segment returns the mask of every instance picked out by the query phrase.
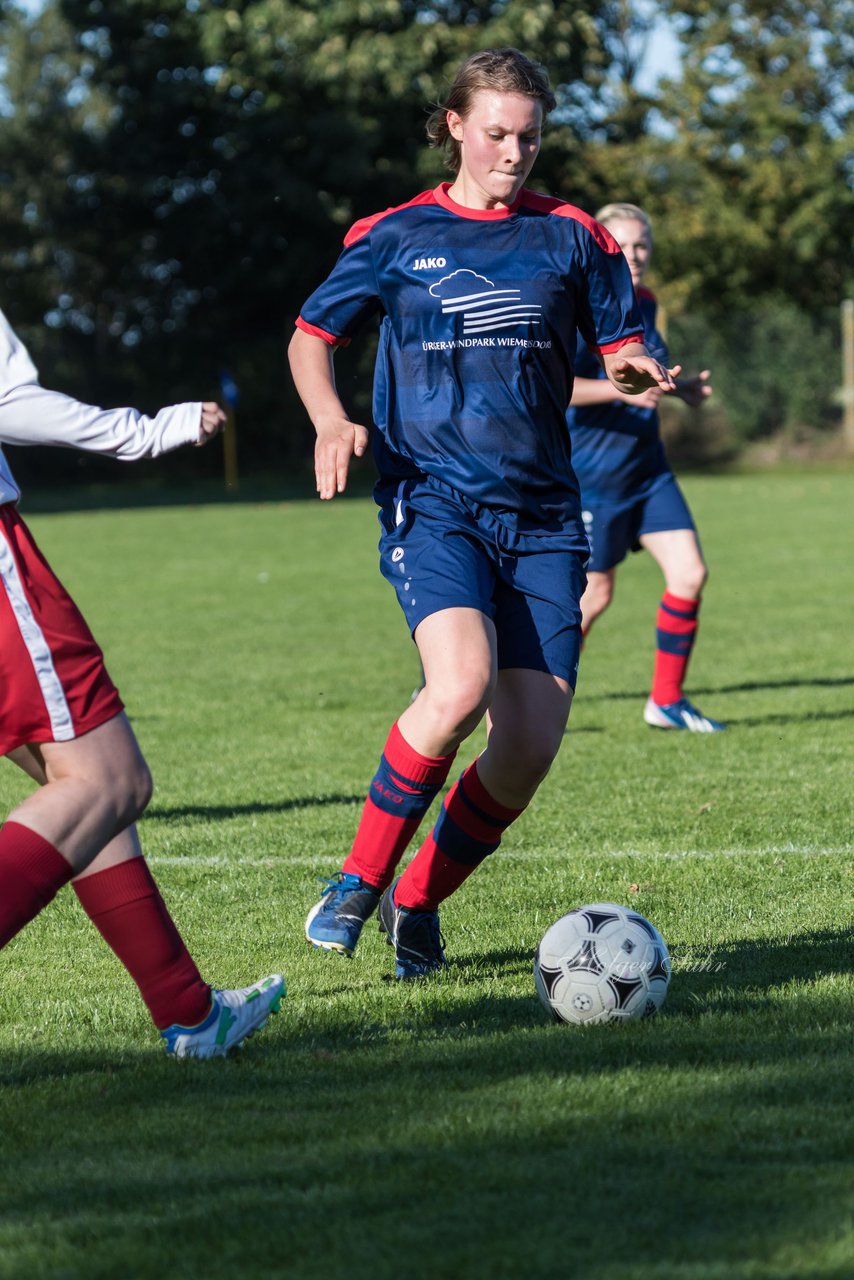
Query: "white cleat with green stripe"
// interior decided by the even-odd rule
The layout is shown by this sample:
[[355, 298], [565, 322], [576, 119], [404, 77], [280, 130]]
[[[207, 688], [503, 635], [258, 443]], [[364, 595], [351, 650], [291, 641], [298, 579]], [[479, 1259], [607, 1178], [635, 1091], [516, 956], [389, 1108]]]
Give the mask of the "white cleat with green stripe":
[[167, 1054], [179, 1058], [198, 1058], [203, 1059], [225, 1056], [231, 1048], [237, 1047], [263, 1027], [271, 1014], [278, 1012], [286, 988], [282, 975], [274, 974], [261, 979], [250, 987], [232, 990], [211, 990], [212, 1006], [209, 1014], [200, 1025], [190, 1028], [175, 1024], [160, 1032], [166, 1044]]

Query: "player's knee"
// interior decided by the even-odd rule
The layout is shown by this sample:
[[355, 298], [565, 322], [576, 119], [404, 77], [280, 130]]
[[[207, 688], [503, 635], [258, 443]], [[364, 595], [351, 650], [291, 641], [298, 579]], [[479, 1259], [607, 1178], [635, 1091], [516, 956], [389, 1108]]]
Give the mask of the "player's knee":
[[520, 754], [515, 765], [515, 783], [520, 795], [529, 798], [533, 796], [549, 771], [554, 759], [554, 752], [538, 751], [528, 754]]
[[701, 559], [686, 568], [684, 572], [683, 592], [687, 599], [699, 599], [708, 578], [708, 572], [707, 568]]
[[134, 801], [140, 816], [147, 807], [152, 797], [154, 788], [153, 778], [149, 768], [143, 759], [137, 772], [135, 783], [135, 790]]
[[548, 773], [560, 747], [563, 734], [546, 730], [541, 726], [530, 726], [527, 732], [523, 731], [516, 741], [515, 767], [519, 784], [522, 789], [532, 794]]
[[477, 671], [469, 674], [461, 673], [452, 681], [444, 682], [438, 687], [429, 683], [427, 687], [434, 716], [445, 737], [465, 737], [477, 727], [487, 710], [492, 692], [492, 682]]
[[141, 817], [151, 799], [153, 792], [153, 781], [151, 773], [145, 761], [141, 758], [114, 780], [114, 798], [118, 821], [122, 827], [129, 825]]
[[477, 728], [486, 712], [489, 700], [485, 697], [480, 699], [463, 698], [458, 700], [445, 699], [439, 709], [439, 714], [445, 737], [463, 739], [467, 737]]

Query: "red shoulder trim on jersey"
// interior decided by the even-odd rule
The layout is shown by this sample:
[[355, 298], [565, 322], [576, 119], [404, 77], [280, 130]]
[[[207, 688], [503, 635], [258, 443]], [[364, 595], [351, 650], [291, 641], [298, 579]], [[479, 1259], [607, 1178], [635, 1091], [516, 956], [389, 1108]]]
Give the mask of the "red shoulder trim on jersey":
[[512, 205], [498, 208], [482, 209], [460, 205], [452, 199], [449, 193], [452, 184], [448, 182], [443, 182], [434, 189], [435, 203], [458, 216], [469, 220], [494, 222], [508, 219], [516, 213], [522, 202], [523, 190], [517, 196]]
[[657, 303], [657, 297], [650, 289], [644, 286], [638, 286], [635, 291], [638, 298], [648, 300]]
[[617, 351], [626, 345], [634, 342], [644, 344], [644, 335], [642, 331], [638, 333], [629, 335], [612, 342], [601, 345], [594, 345], [588, 344], [590, 348], [594, 353], [609, 354]]
[[559, 198], [536, 192], [528, 188], [522, 188], [516, 202], [522, 206], [535, 209], [541, 212], [554, 212], [560, 208], [567, 207], [565, 202]]
[[522, 195], [524, 204], [528, 207], [577, 221], [588, 230], [603, 250], [608, 253], [618, 253], [622, 251], [609, 231], [592, 217], [581, 209], [555, 197], [545, 196], [524, 188]]
[[370, 232], [373, 226], [388, 216], [410, 207], [427, 204], [436, 203], [435, 196], [432, 189], [421, 193], [410, 200], [400, 205], [391, 207], [381, 212], [360, 219], [351, 226], [344, 239], [344, 246], [348, 247]]
[[333, 335], [324, 330], [305, 321], [299, 316], [295, 322], [295, 324], [298, 328], [310, 335], [320, 338], [329, 345], [335, 347], [347, 347], [350, 343], [350, 338]]

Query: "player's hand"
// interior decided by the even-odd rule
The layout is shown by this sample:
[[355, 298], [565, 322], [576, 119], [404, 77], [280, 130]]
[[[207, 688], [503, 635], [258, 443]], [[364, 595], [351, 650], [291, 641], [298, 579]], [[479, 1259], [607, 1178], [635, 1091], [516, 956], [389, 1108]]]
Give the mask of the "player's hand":
[[315, 452], [316, 489], [321, 499], [332, 499], [336, 494], [345, 492], [351, 457], [362, 457], [368, 445], [368, 430], [363, 426], [352, 422], [343, 416], [318, 425]]
[[712, 394], [712, 388], [709, 383], [710, 373], [707, 369], [692, 378], [678, 380], [675, 394], [691, 407], [696, 407], [702, 404], [703, 400]]
[[621, 401], [639, 408], [652, 410], [656, 410], [663, 394], [661, 386], [655, 385], [635, 394], [623, 393], [619, 396]]
[[681, 365], [668, 369], [652, 357], [645, 355], [617, 355], [607, 364], [607, 373], [613, 384], [620, 390], [631, 396], [652, 387], [659, 387], [662, 392], [676, 392], [676, 377], [681, 371]]
[[225, 411], [215, 402], [203, 402], [202, 406], [199, 437], [196, 442], [197, 447], [205, 444], [222, 430], [227, 420]]

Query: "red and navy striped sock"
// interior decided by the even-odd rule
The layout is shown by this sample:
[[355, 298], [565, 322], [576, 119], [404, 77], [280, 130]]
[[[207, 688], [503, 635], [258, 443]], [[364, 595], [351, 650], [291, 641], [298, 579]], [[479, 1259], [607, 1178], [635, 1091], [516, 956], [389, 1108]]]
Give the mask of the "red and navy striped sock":
[[84, 910], [135, 982], [157, 1028], [162, 1030], [173, 1024], [192, 1027], [204, 1020], [211, 1008], [210, 987], [204, 982], [175, 925], [144, 858], [136, 857], [75, 881], [73, 887]]
[[666, 706], [679, 701], [683, 697], [682, 688], [697, 632], [700, 599], [688, 600], [664, 591], [656, 618], [657, 638], [651, 698], [658, 706]]
[[461, 885], [483, 860], [498, 847], [503, 832], [524, 810], [503, 807], [489, 794], [478, 777], [476, 760], [464, 772], [446, 797], [440, 814], [432, 831], [402, 875], [395, 890], [395, 905], [412, 909], [434, 910]]
[[13, 821], [7, 821], [0, 830], [0, 949], [40, 912], [72, 877], [74, 872], [70, 864], [52, 844], [26, 826]]
[[351, 851], [343, 865], [344, 872], [357, 875], [380, 892], [390, 884], [399, 861], [433, 800], [445, 781], [456, 753], [436, 758], [423, 756], [407, 743], [396, 722], [391, 730], [365, 802], [361, 820]]

